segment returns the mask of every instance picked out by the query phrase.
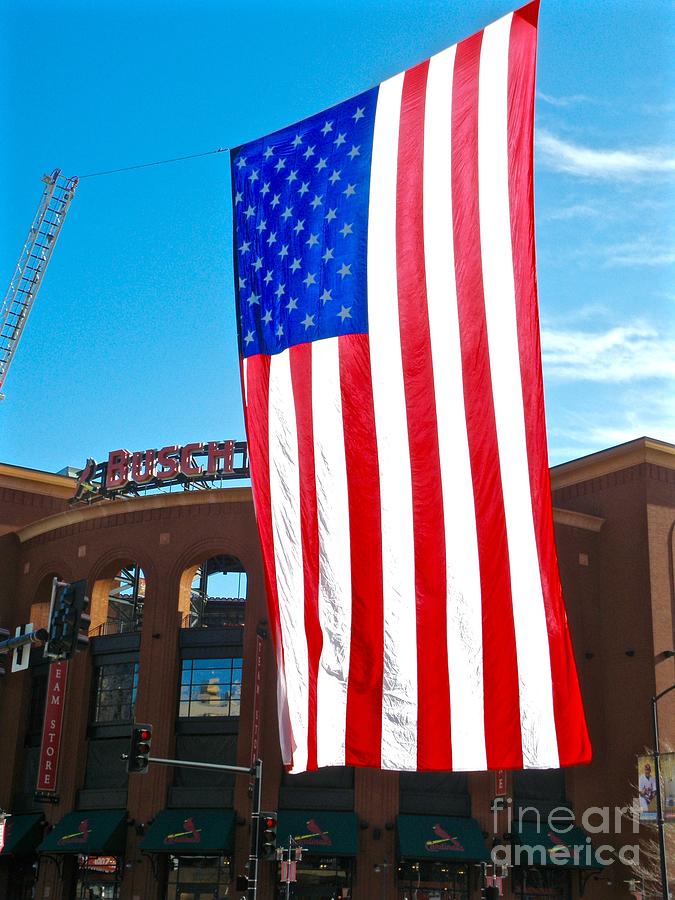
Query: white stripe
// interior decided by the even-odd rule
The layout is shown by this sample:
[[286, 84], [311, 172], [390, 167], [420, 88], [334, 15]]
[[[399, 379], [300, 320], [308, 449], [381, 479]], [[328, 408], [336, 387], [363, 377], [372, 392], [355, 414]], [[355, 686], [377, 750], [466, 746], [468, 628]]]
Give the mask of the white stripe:
[[399, 328], [396, 247], [396, 197], [399, 120], [404, 74], [380, 84], [374, 130], [371, 171], [368, 242], [368, 307], [373, 401], [378, 450], [381, 506], [384, 633], [384, 660], [382, 710], [382, 769], [415, 770], [417, 763], [417, 670], [414, 547], [410, 459]]
[[485, 301], [490, 362], [506, 519], [520, 695], [522, 743], [525, 767], [555, 767], [559, 764], [552, 695], [552, 681], [548, 637], [531, 503], [516, 317], [508, 187], [507, 99], [508, 56], [511, 16], [506, 16], [485, 29], [481, 49], [478, 122], [479, 207]]
[[443, 492], [447, 580], [447, 635], [453, 770], [478, 770], [487, 768], [484, 724], [481, 587], [473, 492], [462, 378], [462, 365], [454, 264], [451, 169], [451, 123], [453, 72], [456, 50], [454, 46], [430, 59], [427, 84], [424, 143], [424, 231], [428, 308], [435, 391], [440, 463]]
[[295, 744], [292, 771], [304, 771], [307, 765], [308, 721], [308, 654], [304, 623], [304, 580], [302, 552], [298, 442], [291, 376], [289, 350], [271, 357], [269, 387], [269, 434], [270, 496], [277, 586], [282, 639], [284, 649], [285, 679], [288, 695], [294, 699], [290, 709], [291, 727]]
[[319, 548], [319, 576], [318, 611], [323, 637], [323, 643], [317, 677], [317, 766], [344, 765], [348, 674], [350, 653], [351, 617], [351, 565], [348, 493], [340, 381], [338, 337], [312, 343], [312, 405]]

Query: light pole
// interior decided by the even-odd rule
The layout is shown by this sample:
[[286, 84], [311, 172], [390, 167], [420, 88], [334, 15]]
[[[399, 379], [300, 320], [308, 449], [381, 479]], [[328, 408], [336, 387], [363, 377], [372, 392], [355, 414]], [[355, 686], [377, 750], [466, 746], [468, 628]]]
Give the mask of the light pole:
[[663, 900], [669, 900], [669, 895], [665, 830], [665, 823], [663, 811], [661, 788], [659, 739], [658, 712], [657, 707], [658, 701], [675, 688], [675, 683], [651, 698], [652, 710], [652, 718], [654, 749], [655, 777], [656, 785], [657, 816], [660, 868]]

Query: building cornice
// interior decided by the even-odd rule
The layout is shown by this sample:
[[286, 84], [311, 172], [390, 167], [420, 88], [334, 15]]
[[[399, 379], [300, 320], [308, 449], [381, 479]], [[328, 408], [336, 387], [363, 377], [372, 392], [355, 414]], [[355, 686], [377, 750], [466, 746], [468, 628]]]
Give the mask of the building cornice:
[[646, 463], [675, 471], [675, 445], [646, 437], [640, 438], [551, 468], [551, 485], [553, 491], [575, 484], [592, 480], [622, 470]]
[[71, 526], [82, 525], [113, 516], [133, 515], [147, 510], [170, 509], [191, 506], [222, 504], [249, 503], [253, 501], [250, 487], [229, 488], [147, 495], [140, 497], [110, 501], [106, 500], [89, 506], [78, 506], [30, 524], [16, 533], [20, 541], [24, 543], [37, 537]]
[[75, 479], [69, 477], [27, 468], [0, 463], [0, 488], [6, 488], [16, 491], [64, 499], [69, 499], [74, 495], [76, 484]]
[[572, 510], [554, 507], [553, 512], [554, 524], [573, 527], [594, 532], [599, 532], [604, 524], [606, 519]]

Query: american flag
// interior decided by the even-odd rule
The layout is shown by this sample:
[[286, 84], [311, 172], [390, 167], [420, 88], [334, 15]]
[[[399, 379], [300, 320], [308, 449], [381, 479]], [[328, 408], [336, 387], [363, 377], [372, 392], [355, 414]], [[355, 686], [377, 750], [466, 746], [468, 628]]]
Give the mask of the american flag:
[[564, 608], [553, 536], [537, 314], [532, 189], [532, 144], [537, 3], [508, 15], [451, 48], [347, 101], [232, 152], [237, 292], [243, 389], [254, 495], [277, 658], [280, 732], [284, 760], [293, 773], [328, 765], [359, 765], [401, 770], [469, 770], [555, 767], [588, 761], [590, 748]]

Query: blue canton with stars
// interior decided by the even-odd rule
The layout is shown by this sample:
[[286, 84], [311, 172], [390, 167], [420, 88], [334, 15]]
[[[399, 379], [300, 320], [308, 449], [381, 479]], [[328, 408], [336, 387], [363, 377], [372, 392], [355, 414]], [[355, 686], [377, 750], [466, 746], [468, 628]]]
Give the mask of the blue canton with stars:
[[235, 234], [235, 273], [243, 355], [276, 354], [294, 345], [323, 338], [367, 331], [367, 279], [366, 270], [370, 171], [377, 87], [265, 138], [244, 145], [231, 153]]

